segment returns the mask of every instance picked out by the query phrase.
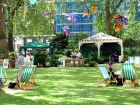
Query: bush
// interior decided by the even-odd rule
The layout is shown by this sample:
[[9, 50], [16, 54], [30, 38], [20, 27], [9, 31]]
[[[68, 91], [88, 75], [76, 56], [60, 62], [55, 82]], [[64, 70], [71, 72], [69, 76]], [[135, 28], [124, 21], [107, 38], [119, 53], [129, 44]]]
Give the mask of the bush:
[[94, 67], [96, 63], [96, 61], [91, 61], [88, 63], [90, 67]]
[[98, 57], [97, 60], [98, 63], [101, 64], [105, 61], [104, 60], [102, 57]]
[[43, 66], [47, 66], [45, 65], [49, 63], [51, 58], [50, 57], [49, 53], [47, 53], [43, 51], [38, 50], [38, 51], [33, 54], [35, 59], [34, 62], [35, 65], [38, 65], [38, 63], [41, 64], [43, 64]]
[[59, 56], [60, 55], [54, 54], [51, 56], [50, 65], [52, 67], [56, 67], [60, 64], [62, 63], [58, 60]]
[[55, 38], [54, 36], [50, 43], [51, 46], [54, 46], [52, 47], [58, 50], [62, 50], [62, 51], [67, 47], [69, 38], [67, 37], [66, 36], [64, 33], [59, 33], [61, 34], [56, 34]]
[[66, 55], [67, 57], [71, 57], [71, 51], [67, 51]]
[[16, 52], [12, 51], [14, 52], [10, 52], [9, 55], [9, 56], [16, 57]]
[[50, 64], [51, 67], [56, 67], [60, 64], [62, 63], [57, 59], [51, 59]]

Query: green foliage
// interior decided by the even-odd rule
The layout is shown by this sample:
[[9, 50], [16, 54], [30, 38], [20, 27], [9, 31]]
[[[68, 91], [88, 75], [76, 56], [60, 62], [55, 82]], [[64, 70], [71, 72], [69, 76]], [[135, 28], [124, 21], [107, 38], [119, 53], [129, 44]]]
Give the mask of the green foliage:
[[128, 11], [128, 25], [125, 25], [123, 32], [120, 36], [120, 38], [124, 39], [125, 43], [125, 47], [129, 47], [133, 48], [134, 46], [137, 47], [136, 49], [140, 48], [139, 47], [140, 39], [139, 35], [140, 37], [140, 29], [139, 31], [140, 27], [140, 22], [135, 19], [136, 11], [136, 7], [135, 7], [137, 3], [136, 1], [131, 1], [131, 3], [129, 5], [127, 13]]
[[106, 33], [106, 30], [105, 23], [106, 25], [105, 20], [105, 14], [101, 14], [99, 15], [98, 15], [94, 24], [96, 26], [96, 30], [98, 33], [101, 32]]
[[78, 52], [78, 45], [79, 41], [80, 41], [88, 37], [88, 34], [86, 33], [81, 33], [83, 32], [76, 34], [73, 40], [69, 40], [67, 48], [70, 49], [72, 49], [72, 51]]
[[68, 43], [67, 49], [72, 49], [73, 51], [78, 48], [78, 44], [74, 42], [76, 41], [72, 40], [69, 40]]
[[35, 61], [34, 59], [35, 66], [36, 65], [38, 65], [38, 63], [40, 64], [44, 64], [42, 65], [47, 66], [45, 65], [49, 63], [51, 59], [49, 53], [47, 53], [41, 50], [39, 50], [33, 54], [34, 56]]
[[95, 67], [95, 64], [98, 62], [94, 61], [91, 61], [88, 63], [90, 67]]
[[71, 57], [71, 53], [72, 53], [69, 49], [66, 54], [67, 57]]
[[82, 40], [88, 37], [88, 34], [86, 33], [81, 33], [83, 32], [76, 34], [74, 38], [74, 41], [77, 43]]
[[69, 41], [68, 37], [65, 37], [67, 36], [63, 33], [59, 33], [61, 34], [56, 34], [56, 36], [51, 40], [50, 45], [54, 47], [53, 48], [57, 49], [58, 51], [62, 51], [66, 48], [68, 44], [68, 39]]
[[58, 61], [59, 55], [55, 54], [54, 53], [51, 57], [50, 64], [51, 67], [57, 67], [60, 63], [59, 59]]
[[14, 51], [12, 52], [11, 53], [10, 51], [9, 56], [16, 57], [16, 52]]
[[[15, 17], [14, 15], [14, 20], [13, 22], [15, 27], [14, 28], [14, 35], [31, 37], [34, 36], [38, 37], [40, 36], [53, 34], [54, 32], [54, 23], [53, 25], [55, 18], [55, 4], [47, 0], [42, 1], [44, 2], [39, 2], [35, 5], [31, 6], [29, 2], [26, 1], [16, 12]], [[45, 13], [47, 12], [51, 12], [53, 13], [46, 16], [43, 16], [40, 14]]]
[[104, 61], [103, 57], [97, 57], [97, 62], [100, 64], [102, 64]]
[[87, 57], [84, 58], [85, 63], [90, 65], [89, 66], [91, 66], [91, 65], [94, 66], [92, 64], [99, 63], [100, 64], [104, 63], [104, 58], [97, 55], [98, 54], [94, 52], [90, 52]]

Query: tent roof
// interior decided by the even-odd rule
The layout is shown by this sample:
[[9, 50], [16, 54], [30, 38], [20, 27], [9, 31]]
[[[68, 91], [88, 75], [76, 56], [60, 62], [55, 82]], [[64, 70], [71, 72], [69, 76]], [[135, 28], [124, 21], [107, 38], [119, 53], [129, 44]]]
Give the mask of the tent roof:
[[102, 33], [98, 33], [94, 35], [83, 40], [120, 40], [122, 39], [118, 38]]
[[50, 45], [47, 44], [43, 42], [39, 41], [33, 41], [33, 42], [20, 47], [21, 49], [26, 48], [50, 48]]

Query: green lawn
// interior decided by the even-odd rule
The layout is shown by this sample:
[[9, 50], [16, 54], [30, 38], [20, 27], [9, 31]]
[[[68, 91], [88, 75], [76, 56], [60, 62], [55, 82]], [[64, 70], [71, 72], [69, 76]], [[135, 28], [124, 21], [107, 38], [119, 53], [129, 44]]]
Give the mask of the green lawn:
[[[113, 86], [103, 87], [98, 87], [96, 84], [99, 73], [97, 69], [96, 68], [82, 67], [80, 68], [76, 67], [61, 68], [57, 67], [59, 68], [41, 68], [37, 69], [36, 77], [36, 81], [37, 85], [34, 88], [34, 90], [27, 90], [17, 94], [11, 94], [13, 95], [6, 94], [2, 91], [0, 91], [0, 105], [140, 105], [140, 86], [134, 88], [130, 87]], [[17, 70], [9, 70], [7, 74], [10, 82], [14, 80]], [[140, 68], [137, 68], [137, 70], [140, 70]]]

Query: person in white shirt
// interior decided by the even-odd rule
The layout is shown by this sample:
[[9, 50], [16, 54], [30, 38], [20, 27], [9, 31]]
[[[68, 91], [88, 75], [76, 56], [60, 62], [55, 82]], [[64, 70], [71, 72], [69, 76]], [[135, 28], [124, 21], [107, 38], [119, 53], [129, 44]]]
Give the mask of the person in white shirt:
[[30, 53], [27, 53], [25, 60], [25, 64], [26, 66], [30, 66], [31, 64], [31, 60]]
[[31, 65], [34, 65], [34, 57], [31, 53], [30, 55]]

